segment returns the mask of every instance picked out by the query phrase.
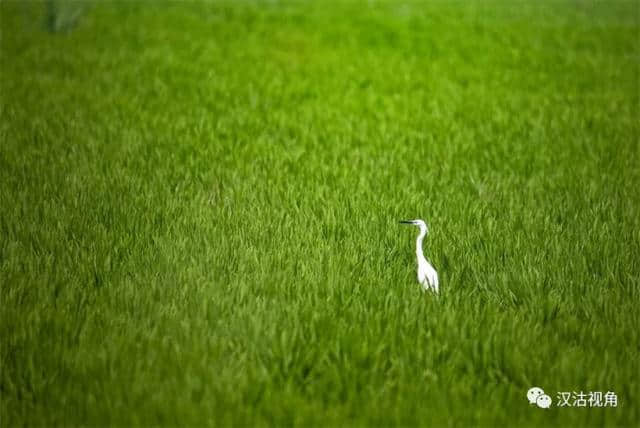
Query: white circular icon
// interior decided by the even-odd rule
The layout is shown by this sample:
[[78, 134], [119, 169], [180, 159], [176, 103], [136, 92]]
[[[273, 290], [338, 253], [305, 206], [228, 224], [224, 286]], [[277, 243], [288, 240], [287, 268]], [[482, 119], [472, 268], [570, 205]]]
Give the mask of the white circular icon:
[[533, 387], [528, 390], [527, 395], [528, 401], [529, 399], [530, 404], [536, 404], [539, 396], [544, 395], [544, 391], [541, 388], [537, 387]]
[[538, 396], [536, 402], [537, 406], [541, 408], [548, 409], [551, 405], [551, 401], [552, 401], [550, 396], [543, 393], [543, 394]]

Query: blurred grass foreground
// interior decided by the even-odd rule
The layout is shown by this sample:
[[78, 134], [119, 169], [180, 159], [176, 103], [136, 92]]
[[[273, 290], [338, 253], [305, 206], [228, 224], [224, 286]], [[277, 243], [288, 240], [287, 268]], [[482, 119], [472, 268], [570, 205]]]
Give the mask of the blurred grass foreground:
[[[166, 1], [40, 2], [0, 1], [0, 425], [7, 426], [639, 426], [640, 147], [639, 142], [640, 3], [636, 1], [406, 1], [260, 2]], [[441, 276], [441, 296], [423, 294], [415, 280], [414, 231], [396, 224], [405, 218], [425, 218], [431, 227], [424, 251]], [[560, 406], [563, 393], [614, 392], [617, 406]], [[528, 403], [527, 389], [540, 386], [553, 400], [549, 410]]]

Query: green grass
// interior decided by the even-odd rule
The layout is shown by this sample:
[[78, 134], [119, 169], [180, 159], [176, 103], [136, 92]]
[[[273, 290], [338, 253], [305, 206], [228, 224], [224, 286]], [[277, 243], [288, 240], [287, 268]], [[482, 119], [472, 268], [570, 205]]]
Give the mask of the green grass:
[[[43, 3], [0, 1], [0, 285], [1, 426], [170, 425], [252, 426], [639, 425], [640, 136], [640, 3], [636, 1], [349, 2], [132, 2], [66, 3], [68, 17], [84, 7], [74, 28], [46, 31]], [[397, 224], [398, 219], [424, 217], [432, 229], [424, 249], [441, 277], [441, 297], [421, 293], [415, 278], [414, 242], [416, 231]], [[556, 408], [556, 391], [616, 391], [618, 408]], [[540, 386], [551, 395], [555, 406], [547, 411], [529, 406], [524, 395], [530, 386]]]

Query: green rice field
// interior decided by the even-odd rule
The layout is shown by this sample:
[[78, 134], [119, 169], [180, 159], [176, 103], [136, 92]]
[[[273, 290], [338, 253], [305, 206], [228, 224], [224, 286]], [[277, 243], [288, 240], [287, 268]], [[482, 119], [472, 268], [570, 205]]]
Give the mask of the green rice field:
[[[640, 0], [387, 1], [29, 1], [1, 0], [0, 13], [0, 426], [164, 426], [312, 427], [640, 426]], [[424, 218], [430, 226], [423, 250], [440, 275], [440, 296], [422, 292], [415, 275], [415, 229], [398, 224], [398, 220]], [[560, 405], [561, 392], [614, 392], [617, 405]], [[548, 410], [529, 403], [527, 390], [540, 386], [553, 400]]]

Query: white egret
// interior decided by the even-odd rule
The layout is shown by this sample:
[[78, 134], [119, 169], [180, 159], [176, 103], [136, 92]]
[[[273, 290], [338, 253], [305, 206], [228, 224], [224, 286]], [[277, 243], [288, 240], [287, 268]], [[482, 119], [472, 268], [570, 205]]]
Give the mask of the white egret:
[[432, 291], [437, 294], [439, 291], [439, 284], [437, 272], [424, 256], [422, 245], [423, 240], [429, 231], [427, 225], [422, 219], [418, 219], [414, 220], [406, 220], [400, 221], [400, 223], [418, 226], [420, 231], [416, 241], [417, 271], [417, 277], [418, 281], [423, 287], [425, 291], [428, 290]]

